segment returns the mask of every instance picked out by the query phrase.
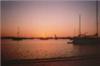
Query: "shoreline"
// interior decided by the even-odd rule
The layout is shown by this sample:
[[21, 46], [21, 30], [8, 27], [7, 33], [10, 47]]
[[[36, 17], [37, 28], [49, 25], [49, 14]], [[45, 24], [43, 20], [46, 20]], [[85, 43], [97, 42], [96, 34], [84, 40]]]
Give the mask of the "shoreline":
[[91, 55], [87, 55], [85, 56], [77, 56], [67, 57], [63, 57], [51, 58], [37, 59], [22, 59], [8, 60], [2, 60], [2, 63], [7, 64], [16, 64], [29, 63], [37, 63], [46, 62], [50, 62], [63, 61], [77, 61], [90, 60], [99, 60], [100, 62], [100, 55], [93, 55], [89, 56]]

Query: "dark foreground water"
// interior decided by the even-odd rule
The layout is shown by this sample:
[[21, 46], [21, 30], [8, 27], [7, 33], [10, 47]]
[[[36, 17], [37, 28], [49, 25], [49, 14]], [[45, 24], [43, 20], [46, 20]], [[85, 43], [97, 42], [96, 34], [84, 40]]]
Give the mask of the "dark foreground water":
[[[20, 41], [6, 40], [1, 40], [1, 46], [2, 50], [1, 48], [2, 64], [4, 66], [4, 65], [7, 66], [100, 66], [100, 45], [98, 44], [94, 45], [88, 44], [80, 45], [72, 44], [68, 44], [69, 41], [67, 40], [24, 40]], [[40, 60], [37, 60], [38, 59]], [[46, 60], [43, 60], [44, 59]]]

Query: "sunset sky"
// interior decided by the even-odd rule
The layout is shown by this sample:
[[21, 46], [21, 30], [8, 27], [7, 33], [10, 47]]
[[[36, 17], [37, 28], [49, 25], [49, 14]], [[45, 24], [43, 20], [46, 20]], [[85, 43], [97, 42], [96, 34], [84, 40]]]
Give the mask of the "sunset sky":
[[[29, 37], [41, 37], [54, 36], [56, 34], [58, 36], [73, 36], [78, 34], [78, 28], [79, 18], [79, 14], [81, 14], [82, 29], [82, 33], [85, 34], [89, 34], [91, 35], [95, 33], [96, 29], [96, 2], [94, 1], [2, 1], [1, 6], [2, 25], [2, 36], [16, 36], [17, 34], [17, 29], [19, 26], [20, 36]], [[100, 10], [100, 1], [99, 3], [99, 12]], [[99, 15], [100, 17], [100, 12]], [[100, 22], [100, 19], [99, 20]]]

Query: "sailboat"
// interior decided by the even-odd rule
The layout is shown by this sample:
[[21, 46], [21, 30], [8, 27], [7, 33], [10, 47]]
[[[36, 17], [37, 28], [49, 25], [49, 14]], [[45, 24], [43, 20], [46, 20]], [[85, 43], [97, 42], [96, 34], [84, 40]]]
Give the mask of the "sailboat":
[[96, 1], [96, 34], [95, 35], [91, 35], [90, 37], [90, 35], [86, 35], [82, 36], [81, 33], [81, 15], [79, 15], [79, 35], [74, 37], [71, 39], [73, 44], [100, 44], [100, 38], [98, 34], [99, 30], [98, 32], [98, 1]]
[[12, 40], [14, 40], [19, 41], [24, 39], [21, 37], [19, 37], [20, 32], [19, 31], [19, 26], [17, 29], [17, 37], [13, 37]]

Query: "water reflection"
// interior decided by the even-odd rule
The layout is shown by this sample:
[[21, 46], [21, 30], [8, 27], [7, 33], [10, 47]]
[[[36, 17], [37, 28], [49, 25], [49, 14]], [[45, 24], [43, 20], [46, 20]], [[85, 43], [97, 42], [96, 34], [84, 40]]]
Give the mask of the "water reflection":
[[71, 45], [66, 44], [67, 42], [63, 40], [64, 41], [57, 41], [51, 40], [47, 41], [35, 40], [36, 41], [31, 40], [19, 41], [20, 42], [5, 40], [3, 41], [2, 42], [2, 47], [3, 53], [2, 51], [3, 55], [4, 57], [5, 55], [5, 58], [9, 59], [13, 58], [11, 59], [18, 59], [19, 58], [24, 59], [28, 59], [32, 58], [30, 59], [34, 58], [32, 59], [37, 58], [43, 58], [58, 57], [63, 56], [67, 54], [67, 56], [70, 55], [71, 51], [73, 50], [73, 46]]
[[100, 54], [99, 47], [100, 49], [100, 45], [80, 45], [68, 44], [67, 41], [69, 40], [28, 40], [18, 41], [6, 40], [2, 40], [2, 47], [1, 45], [2, 49], [2, 55], [3, 59], [9, 60], [10, 58], [10, 60], [13, 59], [35, 59], [48, 58], [63, 57], [67, 57], [76, 56], [85, 55]]

